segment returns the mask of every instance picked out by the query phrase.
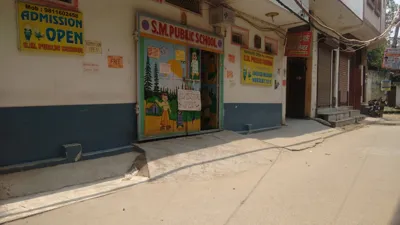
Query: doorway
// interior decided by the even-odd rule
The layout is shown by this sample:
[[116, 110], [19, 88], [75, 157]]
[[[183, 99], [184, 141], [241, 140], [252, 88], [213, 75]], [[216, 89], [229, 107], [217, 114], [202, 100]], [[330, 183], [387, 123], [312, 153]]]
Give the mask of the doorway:
[[387, 96], [388, 106], [391, 107], [396, 107], [396, 100], [397, 92], [396, 94], [397, 89], [395, 85], [391, 86], [391, 89], [388, 93], [387, 91]]
[[201, 123], [201, 131], [213, 130], [219, 128], [219, 94], [219, 75], [218, 71], [219, 65], [219, 56], [217, 53], [201, 50], [201, 99], [202, 106], [200, 119]]
[[301, 58], [291, 57], [287, 59], [287, 77], [286, 100], [286, 117], [297, 118], [305, 118], [305, 104], [306, 82], [306, 70], [307, 70], [306, 66], [307, 58]]

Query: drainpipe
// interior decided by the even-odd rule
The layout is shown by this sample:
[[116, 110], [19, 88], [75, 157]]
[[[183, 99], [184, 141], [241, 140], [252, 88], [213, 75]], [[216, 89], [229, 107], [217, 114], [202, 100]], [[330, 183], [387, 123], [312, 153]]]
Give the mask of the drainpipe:
[[335, 108], [338, 108], [338, 104], [339, 100], [338, 95], [338, 90], [339, 72], [339, 57], [340, 51], [338, 47], [337, 49], [333, 50], [336, 52], [335, 57], [335, 64], [334, 77], [335, 83], [334, 90]]

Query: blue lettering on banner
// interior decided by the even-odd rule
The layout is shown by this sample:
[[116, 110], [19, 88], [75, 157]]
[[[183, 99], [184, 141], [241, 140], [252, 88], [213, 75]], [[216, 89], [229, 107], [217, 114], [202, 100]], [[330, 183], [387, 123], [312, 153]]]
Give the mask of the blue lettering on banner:
[[[26, 10], [21, 13], [21, 20], [35, 21], [44, 22], [50, 24], [58, 25], [73, 28], [82, 28], [83, 26], [82, 20], [72, 18], [68, 18], [61, 16], [52, 15], [35, 12], [30, 11]], [[72, 44], [83, 44], [83, 32], [77, 32], [71, 31], [67, 29], [56, 29], [49, 27], [45, 31], [46, 38], [50, 41], [56, 41], [61, 42], [65, 37], [67, 43]]]
[[43, 22], [51, 24], [67, 26], [75, 28], [82, 28], [83, 26], [82, 20], [70, 18], [68, 18], [61, 16], [51, 15], [34, 12], [31, 12], [26, 10], [21, 13], [21, 19], [24, 20], [36, 21], [39, 20], [39, 22]]

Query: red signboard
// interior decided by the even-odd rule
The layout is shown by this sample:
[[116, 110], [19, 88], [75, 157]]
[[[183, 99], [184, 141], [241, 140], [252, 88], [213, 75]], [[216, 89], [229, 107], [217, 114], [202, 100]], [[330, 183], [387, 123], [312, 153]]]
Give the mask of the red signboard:
[[285, 51], [285, 56], [292, 57], [309, 57], [311, 54], [312, 33], [313, 32], [307, 31], [307, 32], [289, 33], [288, 32], [287, 39], [287, 43]]

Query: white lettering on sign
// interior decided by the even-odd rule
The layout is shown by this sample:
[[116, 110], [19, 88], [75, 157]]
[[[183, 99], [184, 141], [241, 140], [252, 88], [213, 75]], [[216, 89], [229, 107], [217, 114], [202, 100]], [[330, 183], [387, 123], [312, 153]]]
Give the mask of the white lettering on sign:
[[181, 111], [201, 111], [201, 96], [200, 91], [188, 90], [179, 89], [178, 92], [178, 109]]
[[140, 16], [139, 19], [140, 27], [140, 31], [142, 36], [155, 36], [168, 39], [175, 40], [182, 43], [201, 47], [210, 50], [217, 52], [223, 52], [223, 37], [218, 36], [213, 34], [209, 34], [205, 32], [200, 32], [196, 30], [189, 28], [185, 26], [172, 24], [164, 21], [149, 17], [145, 16]]

